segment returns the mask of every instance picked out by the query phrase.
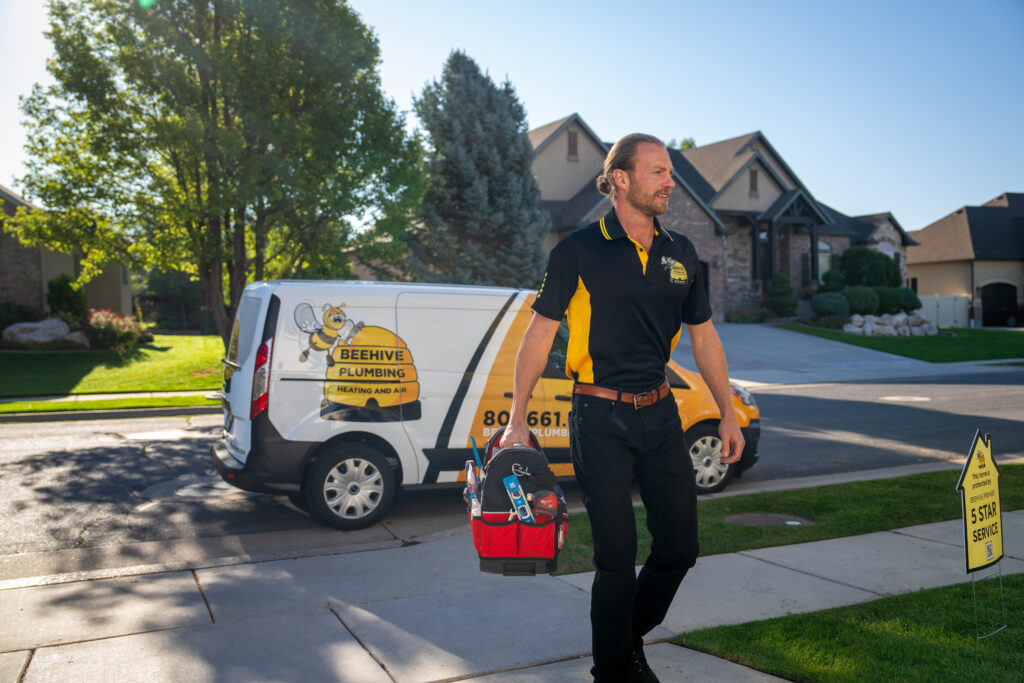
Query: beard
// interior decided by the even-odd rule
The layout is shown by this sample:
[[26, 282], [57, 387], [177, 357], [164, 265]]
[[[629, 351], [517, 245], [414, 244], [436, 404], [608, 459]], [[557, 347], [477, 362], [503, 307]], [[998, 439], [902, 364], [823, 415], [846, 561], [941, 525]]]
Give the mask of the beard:
[[667, 213], [668, 209], [668, 204], [667, 200], [661, 200], [657, 196], [660, 192], [660, 190], [647, 194], [642, 194], [640, 190], [634, 185], [629, 190], [626, 197], [626, 201], [638, 211], [652, 218]]

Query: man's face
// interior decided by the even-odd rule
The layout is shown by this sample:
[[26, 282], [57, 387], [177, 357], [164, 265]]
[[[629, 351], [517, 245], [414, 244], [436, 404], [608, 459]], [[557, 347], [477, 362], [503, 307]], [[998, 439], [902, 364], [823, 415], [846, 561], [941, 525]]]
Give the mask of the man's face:
[[672, 166], [667, 150], [658, 144], [644, 142], [640, 144], [634, 157], [633, 170], [625, 173], [628, 177], [628, 188], [626, 199], [636, 210], [651, 217], [664, 214], [668, 211], [669, 197], [675, 183], [672, 178]]

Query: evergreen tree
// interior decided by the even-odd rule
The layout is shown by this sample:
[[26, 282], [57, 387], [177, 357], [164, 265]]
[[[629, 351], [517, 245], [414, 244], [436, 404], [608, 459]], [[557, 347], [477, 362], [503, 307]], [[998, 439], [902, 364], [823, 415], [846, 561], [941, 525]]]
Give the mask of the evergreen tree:
[[428, 281], [530, 287], [538, 287], [547, 258], [541, 243], [549, 230], [548, 216], [537, 208], [540, 194], [532, 169], [533, 151], [526, 134], [525, 111], [508, 80], [498, 87], [465, 52], [452, 51], [439, 81], [428, 83], [414, 105], [434, 151], [427, 164], [428, 184], [421, 210], [421, 223], [406, 236], [409, 247], [409, 269], [414, 277]]

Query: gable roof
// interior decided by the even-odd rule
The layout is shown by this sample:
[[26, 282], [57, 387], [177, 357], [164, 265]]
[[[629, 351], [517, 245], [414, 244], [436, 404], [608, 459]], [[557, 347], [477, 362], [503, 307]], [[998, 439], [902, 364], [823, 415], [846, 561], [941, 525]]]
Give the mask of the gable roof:
[[22, 207], [26, 207], [33, 210], [39, 210], [39, 207], [4, 185], [0, 184], [0, 200], [12, 204], [15, 208]]
[[725, 140], [681, 150], [682, 156], [700, 173], [710, 186], [714, 188], [717, 195], [741, 169], [753, 154], [741, 154], [761, 132], [755, 132]]
[[[605, 198], [596, 189], [596, 175], [587, 183], [569, 200], [541, 200], [539, 207], [552, 215], [552, 231], [557, 231], [572, 227], [579, 227], [582, 223]], [[716, 236], [729, 235], [733, 233], [719, 218], [706, 202], [701, 193], [706, 193], [707, 189], [698, 172], [680, 156], [678, 165], [676, 158], [672, 157], [672, 152], [677, 150], [669, 150], [676, 182], [688, 193], [713, 222]], [[613, 143], [603, 142], [590, 128], [577, 113], [573, 114], [531, 130], [527, 134], [536, 155], [555, 139], [564, 129], [574, 122], [584, 129], [599, 147], [606, 152], [610, 149]], [[700, 190], [695, 189], [693, 183], [701, 184]]]
[[606, 152], [610, 146], [603, 142], [590, 128], [576, 112], [567, 116], [527, 132], [528, 137], [536, 155], [551, 142], [567, 127], [574, 122], [582, 128], [593, 140], [597, 146]]
[[965, 206], [912, 234], [918, 245], [908, 248], [908, 264], [972, 260], [1024, 260], [1024, 193], [1006, 193], [982, 206]]
[[902, 227], [890, 211], [880, 213], [858, 216], [854, 218], [862, 223], [869, 224], [874, 228], [870, 231], [863, 235], [865, 243], [874, 243], [878, 241], [874, 236], [874, 232], [883, 224], [888, 220], [892, 226], [896, 229], [900, 236], [902, 246], [908, 246], [917, 244]]

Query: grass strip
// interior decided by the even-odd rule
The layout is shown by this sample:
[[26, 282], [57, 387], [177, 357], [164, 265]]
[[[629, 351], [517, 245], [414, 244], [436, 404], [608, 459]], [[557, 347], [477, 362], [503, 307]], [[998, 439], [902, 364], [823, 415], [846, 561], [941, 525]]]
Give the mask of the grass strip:
[[220, 405], [220, 399], [209, 400], [201, 396], [163, 396], [161, 397], [148, 397], [90, 400], [64, 401], [41, 401], [0, 403], [0, 414], [16, 413], [54, 412], [168, 407], [215, 406]]
[[[962, 518], [961, 495], [954, 489], [961, 472], [950, 470], [889, 479], [838, 484], [813, 488], [750, 494], [710, 499], [701, 497], [698, 504], [698, 522], [701, 555], [709, 555], [850, 536], [891, 529]], [[572, 515], [567, 543], [559, 557], [559, 575], [591, 571], [593, 551], [589, 519], [585, 512]], [[1024, 509], [1024, 465], [1004, 465], [999, 468], [1001, 510]], [[727, 522], [726, 517], [744, 513], [772, 513], [790, 515], [814, 521], [812, 525], [794, 526], [772, 525], [745, 526]], [[640, 561], [649, 553], [651, 537], [646, 527], [646, 513], [642, 506], [635, 509]]]
[[897, 355], [934, 363], [993, 360], [1024, 357], [1024, 333], [1007, 330], [958, 328], [943, 328], [943, 334], [929, 337], [867, 337], [834, 330], [793, 323], [784, 323], [777, 326], [788, 330]]
[[[1000, 598], [998, 577], [978, 582], [973, 589], [977, 591], [977, 622], [970, 578], [957, 585], [932, 589], [850, 606], [738, 625], [710, 628], [682, 634], [674, 639], [675, 644], [699, 650], [793, 681], [819, 682], [904, 681], [1020, 681], [1024, 665], [1024, 631], [1018, 618], [1024, 609], [1024, 574], [1002, 577], [1005, 619]], [[979, 642], [975, 636], [991, 633], [1005, 622], [1008, 628]]]
[[223, 343], [217, 335], [156, 335], [152, 343], [141, 345], [126, 353], [107, 351], [15, 352], [0, 353], [0, 397], [8, 398], [103, 393], [196, 390], [217, 389], [222, 382]]

